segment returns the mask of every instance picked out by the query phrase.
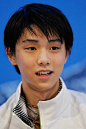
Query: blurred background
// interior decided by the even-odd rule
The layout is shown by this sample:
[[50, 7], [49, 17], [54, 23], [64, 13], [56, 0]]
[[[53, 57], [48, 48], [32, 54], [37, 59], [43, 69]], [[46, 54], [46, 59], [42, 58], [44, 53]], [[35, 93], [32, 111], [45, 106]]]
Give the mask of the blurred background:
[[[58, 8], [59, 9], [64, 13], [67, 18], [68, 19], [73, 31], [74, 35], [74, 44], [72, 49], [71, 54], [68, 59], [67, 63], [65, 64], [63, 72], [61, 76], [62, 76], [65, 81], [66, 84], [69, 89], [78, 90], [78, 91], [86, 93], [86, 0], [61, 0], [38, 0], [0, 0], [0, 96], [1, 104], [14, 92], [17, 86], [21, 79], [21, 76], [17, 74], [14, 68], [9, 61], [6, 55], [4, 45], [3, 38], [4, 40], [4, 29], [6, 25], [7, 22], [13, 13], [18, 10], [18, 8], [23, 6], [26, 4], [35, 3], [39, 3], [48, 4]], [[8, 93], [7, 91], [8, 88]], [[10, 88], [11, 87], [13, 88]]]

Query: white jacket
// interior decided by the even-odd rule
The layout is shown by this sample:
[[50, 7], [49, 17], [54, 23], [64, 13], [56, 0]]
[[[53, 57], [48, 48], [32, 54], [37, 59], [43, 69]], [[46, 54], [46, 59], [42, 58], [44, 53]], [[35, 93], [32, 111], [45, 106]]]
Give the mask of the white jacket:
[[[54, 98], [50, 100], [46, 101], [39, 101], [38, 106], [39, 107], [40, 119], [41, 129], [86, 129], [86, 96], [85, 94], [74, 91], [68, 90], [65, 85], [62, 79], [61, 78], [62, 82], [62, 89], [60, 93]], [[6, 103], [3, 104], [0, 108], [0, 129], [33, 129], [26, 124], [12, 112], [13, 108], [17, 105], [20, 95], [21, 87], [21, 83], [20, 83], [16, 92], [8, 99]]]

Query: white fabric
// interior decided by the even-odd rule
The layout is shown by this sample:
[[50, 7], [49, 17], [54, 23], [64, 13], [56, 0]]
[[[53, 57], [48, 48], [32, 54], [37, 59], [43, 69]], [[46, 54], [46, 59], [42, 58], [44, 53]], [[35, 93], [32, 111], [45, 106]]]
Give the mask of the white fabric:
[[[38, 105], [39, 109], [40, 116], [41, 128], [42, 129], [86, 129], [86, 95], [84, 93], [80, 93], [75, 91], [68, 90], [65, 85], [62, 79], [61, 78], [62, 82], [62, 89], [60, 93], [54, 98], [50, 100], [46, 101], [39, 101]], [[6, 103], [3, 104], [0, 108], [0, 129], [31, 129], [31, 128], [19, 119], [12, 111], [13, 109], [16, 105], [20, 96], [21, 87], [21, 83], [20, 83], [17, 90], [15, 94], [14, 94], [8, 99]]]

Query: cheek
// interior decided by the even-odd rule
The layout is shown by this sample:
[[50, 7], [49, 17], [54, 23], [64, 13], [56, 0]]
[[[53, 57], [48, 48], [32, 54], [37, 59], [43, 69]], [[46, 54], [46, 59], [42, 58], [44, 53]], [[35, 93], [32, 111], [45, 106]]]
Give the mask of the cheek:
[[53, 58], [53, 63], [57, 65], [60, 65], [65, 64], [66, 57], [65, 59], [64, 55], [63, 57], [61, 56], [57, 56]]
[[53, 63], [53, 67], [58, 71], [62, 71], [65, 63], [66, 59], [65, 55], [61, 54], [57, 56], [53, 56], [55, 57], [51, 59], [54, 61], [52, 61]]
[[34, 59], [36, 58], [27, 57], [25, 54], [24, 56], [22, 55], [20, 56], [18, 56], [17, 59], [17, 64], [20, 70], [22, 76], [29, 76], [32, 72], [33, 69], [34, 71], [35, 64], [35, 60]]

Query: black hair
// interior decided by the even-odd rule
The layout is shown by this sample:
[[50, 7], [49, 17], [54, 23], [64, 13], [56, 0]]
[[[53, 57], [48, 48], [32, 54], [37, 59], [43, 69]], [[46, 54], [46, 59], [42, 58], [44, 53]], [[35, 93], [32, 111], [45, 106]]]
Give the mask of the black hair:
[[[70, 48], [72, 47], [73, 43], [73, 34], [72, 29], [67, 19], [63, 13], [58, 9], [54, 7], [49, 5], [43, 4], [31, 3], [33, 4], [28, 4], [22, 7], [12, 15], [7, 24], [4, 31], [4, 44], [6, 48], [10, 47], [10, 52], [15, 54], [15, 46], [17, 42], [17, 41], [23, 32], [25, 28], [26, 28], [34, 33], [35, 33], [33, 29], [31, 27], [32, 24], [34, 24], [38, 26], [47, 38], [54, 33], [54, 34], [59, 35], [59, 36], [62, 42], [62, 37], [65, 41], [65, 43], [66, 51], [71, 49]], [[16, 65], [15, 67], [16, 71], [20, 74], [20, 72], [18, 66]]]

